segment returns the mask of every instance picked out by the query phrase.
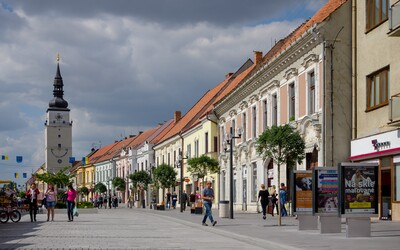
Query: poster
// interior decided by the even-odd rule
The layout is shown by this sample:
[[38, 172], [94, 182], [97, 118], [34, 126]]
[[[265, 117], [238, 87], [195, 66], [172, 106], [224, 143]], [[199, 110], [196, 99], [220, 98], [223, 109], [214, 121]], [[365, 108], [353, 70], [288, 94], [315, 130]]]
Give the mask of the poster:
[[338, 173], [337, 169], [316, 169], [316, 180], [317, 188], [315, 197], [316, 203], [316, 210], [315, 208], [316, 213], [339, 213], [338, 205], [339, 183]]
[[344, 189], [343, 193], [344, 205], [344, 210], [345, 214], [375, 214], [377, 210], [377, 185], [376, 181], [377, 177], [376, 172], [376, 166], [354, 165], [342, 166], [343, 180]]
[[294, 172], [295, 190], [295, 208], [294, 212], [312, 212], [312, 172], [296, 172], [295, 174]]

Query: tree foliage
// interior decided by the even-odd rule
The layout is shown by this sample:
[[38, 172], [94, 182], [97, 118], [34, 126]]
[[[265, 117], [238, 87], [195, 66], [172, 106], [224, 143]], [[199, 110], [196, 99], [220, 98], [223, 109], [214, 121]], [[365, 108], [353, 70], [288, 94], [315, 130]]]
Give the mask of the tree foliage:
[[[300, 165], [305, 156], [305, 144], [299, 133], [292, 128], [288, 124], [281, 126], [273, 126], [263, 132], [260, 136], [257, 141], [256, 149], [259, 154], [265, 159], [269, 158], [273, 160], [273, 162], [277, 164], [277, 186], [279, 190], [280, 178], [280, 168], [282, 164], [287, 164], [288, 167], [294, 167], [297, 161]], [[281, 224], [281, 212], [278, 217], [279, 227]], [[279, 207], [280, 205], [280, 201], [278, 201]], [[279, 194], [278, 197], [279, 200]]]
[[169, 188], [175, 185], [176, 181], [176, 177], [177, 173], [175, 172], [174, 168], [169, 165], [165, 164], [160, 164], [154, 171], [154, 180], [157, 186], [162, 188], [164, 189]]
[[101, 193], [107, 192], [107, 188], [106, 185], [101, 182], [100, 182], [96, 184], [94, 188], [96, 192]]
[[294, 166], [296, 162], [300, 164], [305, 157], [305, 144], [299, 133], [292, 128], [288, 124], [281, 126], [273, 126], [262, 133], [258, 139], [256, 149], [258, 153], [262, 155], [264, 159], [271, 158], [275, 163], [279, 165], [287, 163], [290, 167]]
[[119, 177], [115, 177], [112, 181], [113, 186], [118, 190], [124, 192], [126, 188], [126, 182], [123, 178]]
[[58, 186], [65, 186], [71, 183], [71, 178], [75, 176], [74, 174], [68, 173], [69, 174], [66, 173], [69, 168], [68, 166], [60, 170], [56, 173], [47, 172], [40, 174], [38, 173], [34, 174], [37, 180], [41, 181], [45, 183], [51, 183]]
[[130, 175], [129, 178], [131, 179], [133, 187], [135, 188], [138, 187], [141, 189], [147, 190], [148, 185], [152, 182], [151, 177], [146, 171], [139, 171]]
[[198, 174], [198, 178], [203, 178], [209, 173], [213, 174], [219, 172], [220, 168], [219, 166], [219, 162], [217, 160], [205, 155], [201, 155], [203, 156], [192, 158], [187, 161], [188, 165], [188, 172], [192, 173], [193, 174]]
[[79, 193], [83, 194], [87, 196], [89, 193], [89, 189], [86, 187], [83, 187], [79, 188]]

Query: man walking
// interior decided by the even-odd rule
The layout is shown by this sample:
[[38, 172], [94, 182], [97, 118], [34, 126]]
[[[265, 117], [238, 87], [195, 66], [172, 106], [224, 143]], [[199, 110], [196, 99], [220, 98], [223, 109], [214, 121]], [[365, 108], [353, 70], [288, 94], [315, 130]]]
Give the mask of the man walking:
[[288, 215], [285, 206], [287, 198], [286, 195], [287, 195], [286, 188], [284, 183], [281, 183], [281, 186], [279, 194], [281, 209], [281, 216], [284, 217]]
[[217, 222], [213, 219], [212, 212], [211, 207], [212, 209], [212, 202], [214, 199], [214, 192], [211, 186], [211, 181], [207, 181], [206, 186], [207, 187], [203, 190], [202, 197], [206, 211], [202, 223], [203, 226], [208, 226], [207, 222], [206, 224], [207, 217], [209, 218], [212, 225], [213, 226], [215, 226]]
[[187, 210], [186, 209], [186, 205], [188, 200], [188, 197], [185, 190], [184, 189], [182, 195], [181, 200], [181, 204], [183, 207], [183, 211]]

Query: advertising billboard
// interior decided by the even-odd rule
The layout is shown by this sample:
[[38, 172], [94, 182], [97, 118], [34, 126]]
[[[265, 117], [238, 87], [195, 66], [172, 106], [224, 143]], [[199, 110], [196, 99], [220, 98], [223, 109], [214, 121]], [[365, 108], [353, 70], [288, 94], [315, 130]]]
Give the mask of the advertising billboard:
[[313, 174], [314, 181], [314, 202], [313, 211], [314, 213], [333, 214], [338, 214], [340, 210], [339, 209], [339, 177], [337, 168], [318, 167], [314, 169], [314, 176]]
[[294, 185], [292, 185], [293, 203], [293, 213], [312, 213], [312, 171], [293, 171], [293, 181]]
[[341, 199], [341, 214], [364, 214], [369, 215], [378, 214], [378, 186], [377, 182], [378, 178], [378, 164], [354, 163], [342, 163], [339, 165], [341, 178], [341, 192], [342, 190]]

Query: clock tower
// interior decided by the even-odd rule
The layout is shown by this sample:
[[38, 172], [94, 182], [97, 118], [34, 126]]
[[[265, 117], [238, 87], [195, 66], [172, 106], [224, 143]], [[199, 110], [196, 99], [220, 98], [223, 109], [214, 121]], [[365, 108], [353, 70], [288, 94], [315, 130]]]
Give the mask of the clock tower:
[[49, 101], [49, 106], [47, 110], [47, 119], [45, 123], [45, 153], [46, 163], [45, 165], [47, 172], [51, 172], [55, 173], [67, 166], [70, 166], [69, 159], [72, 155], [72, 121], [70, 121], [70, 109], [68, 109], [68, 102], [63, 99], [63, 81], [60, 73], [59, 56], [57, 56], [57, 66], [56, 75], [54, 79], [54, 88], [53, 92], [54, 98]]

